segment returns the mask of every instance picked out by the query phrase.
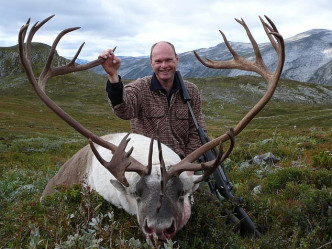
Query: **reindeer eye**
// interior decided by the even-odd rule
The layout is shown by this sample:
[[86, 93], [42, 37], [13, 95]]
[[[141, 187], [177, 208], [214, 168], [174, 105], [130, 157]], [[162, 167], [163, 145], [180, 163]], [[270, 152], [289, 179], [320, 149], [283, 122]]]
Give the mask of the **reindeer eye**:
[[133, 194], [135, 198], [138, 198], [142, 196], [142, 195], [141, 191], [136, 190]]
[[134, 197], [137, 199], [141, 198], [140, 197], [138, 193], [136, 192], [134, 192]]
[[133, 194], [134, 198], [136, 198], [137, 201], [141, 201], [140, 200], [143, 194], [143, 190], [144, 186], [139, 182], [136, 186], [135, 190]]
[[138, 204], [141, 200], [141, 193], [140, 193], [137, 191], [136, 190], [133, 194], [133, 196], [136, 200], [136, 201]]
[[143, 194], [143, 190], [145, 187], [144, 183], [141, 181], [140, 181], [136, 184], [135, 191], [133, 194], [135, 198], [140, 198]]

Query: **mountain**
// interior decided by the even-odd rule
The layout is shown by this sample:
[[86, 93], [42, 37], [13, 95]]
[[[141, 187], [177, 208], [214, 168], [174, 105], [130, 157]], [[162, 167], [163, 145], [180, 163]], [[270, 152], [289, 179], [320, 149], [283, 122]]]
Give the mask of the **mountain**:
[[[24, 70], [19, 57], [18, 45], [10, 47], [0, 47], [0, 77], [9, 76], [24, 72]], [[50, 49], [50, 46], [40, 43], [32, 43], [32, 49], [33, 53], [31, 55], [31, 60], [34, 67], [39, 72], [45, 64], [47, 60]], [[54, 59], [52, 63], [53, 66], [57, 66], [64, 65], [69, 61], [64, 58], [60, 56], [55, 51]]]
[[[304, 82], [309, 82], [324, 85], [332, 85], [332, 30], [316, 29], [301, 33], [285, 40], [286, 59], [282, 75], [282, 78]], [[217, 76], [224, 76], [255, 75], [255, 73], [237, 70], [221, 70], [211, 69], [204, 66], [197, 60], [192, 52], [179, 53], [179, 64], [178, 68], [181, 72], [182, 76], [186, 78], [199, 78]], [[134, 79], [152, 74], [149, 57], [121, 57], [122, 63], [120, 70], [120, 75], [126, 79]], [[8, 48], [0, 48], [0, 76], [22, 71], [16, 46]], [[221, 43], [211, 48], [201, 48], [196, 50], [200, 56], [209, 58], [215, 60], [227, 60], [232, 58], [224, 43]], [[274, 50], [270, 43], [261, 43], [259, 45], [265, 62], [269, 68], [273, 69], [276, 64], [276, 55]], [[254, 54], [250, 43], [230, 42], [234, 50], [246, 58], [253, 60]], [[46, 59], [49, 50], [49, 46], [36, 43], [37, 51], [31, 59], [37, 63], [42, 64]], [[104, 75], [104, 70], [100, 66], [91, 70]], [[64, 63], [65, 59], [56, 55], [56, 63]], [[88, 62], [83, 60], [77, 60], [77, 63], [83, 63]]]
[[[286, 58], [282, 76], [284, 78], [304, 82], [309, 82], [326, 85], [332, 85], [332, 30], [316, 29], [301, 33], [291, 38], [285, 39], [285, 46]], [[192, 52], [179, 53], [179, 64], [178, 68], [181, 72], [182, 76], [186, 78], [190, 77], [199, 78], [201, 77], [222, 76], [256, 75], [254, 73], [237, 70], [218, 70], [207, 68], [200, 64]], [[151, 74], [152, 70], [150, 66], [148, 57], [121, 57], [122, 61], [120, 72], [123, 78], [129, 79], [133, 79]], [[216, 60], [227, 60], [232, 58], [227, 48], [223, 42], [216, 46], [209, 48], [202, 48], [196, 50], [201, 57]], [[263, 43], [259, 45], [265, 62], [270, 69], [275, 68], [277, 58], [274, 50], [270, 43]], [[254, 54], [250, 43], [230, 42], [235, 51], [246, 58], [253, 60]], [[93, 70], [99, 73], [105, 73], [101, 67], [98, 67]]]
[[286, 40], [286, 63], [283, 71], [283, 75], [285, 78], [292, 79], [304, 82], [311, 82], [328, 85], [332, 85], [332, 30], [327, 30], [317, 29], [299, 34]]

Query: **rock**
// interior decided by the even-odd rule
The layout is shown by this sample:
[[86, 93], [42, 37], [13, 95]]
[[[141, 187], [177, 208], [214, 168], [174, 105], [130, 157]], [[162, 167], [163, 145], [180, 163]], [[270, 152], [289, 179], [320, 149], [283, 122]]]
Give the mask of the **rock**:
[[240, 169], [244, 169], [249, 167], [252, 165], [261, 165], [259, 166], [273, 165], [281, 160], [280, 159], [280, 158], [275, 156], [270, 152], [269, 152], [262, 155], [258, 155], [256, 156], [252, 159], [241, 163], [238, 168]]
[[239, 169], [244, 169], [249, 167], [250, 165], [251, 164], [247, 161], [244, 161], [246, 162], [242, 162], [239, 166]]
[[27, 193], [31, 193], [35, 190], [35, 186], [32, 184], [26, 184], [28, 185], [24, 185], [18, 188], [10, 194], [10, 195], [9, 199], [12, 200], [20, 196], [24, 193], [29, 192]]
[[266, 139], [261, 142], [262, 145], [263, 143], [263, 145], [268, 143], [272, 141], [272, 138], [268, 138], [270, 139]]
[[262, 188], [261, 185], [257, 185], [259, 186], [254, 187], [253, 191], [252, 189], [252, 194], [256, 195], [261, 193]]
[[276, 163], [280, 161], [280, 158], [279, 158], [275, 156], [270, 152], [269, 152], [262, 155], [256, 156], [252, 159], [248, 161], [250, 163], [248, 164], [265, 165], [270, 165]]

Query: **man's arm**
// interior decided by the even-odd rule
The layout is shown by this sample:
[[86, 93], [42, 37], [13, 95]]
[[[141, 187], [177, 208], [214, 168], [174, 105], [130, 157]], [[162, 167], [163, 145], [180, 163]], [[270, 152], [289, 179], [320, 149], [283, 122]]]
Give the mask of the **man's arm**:
[[118, 82], [116, 83], [111, 83], [109, 80], [107, 81], [106, 90], [108, 94], [108, 97], [111, 103], [112, 107], [114, 107], [122, 103], [123, 103], [123, 84], [121, 80], [121, 79], [120, 75], [118, 78]]
[[117, 116], [123, 119], [129, 119], [133, 118], [134, 109], [133, 105], [127, 105], [125, 98], [125, 92], [124, 87], [121, 81], [121, 78], [118, 73], [121, 63], [121, 59], [115, 56], [113, 49], [107, 49], [100, 54], [98, 58], [104, 58], [105, 62], [102, 65], [103, 68], [108, 75], [108, 79], [107, 83], [106, 88], [111, 105], [114, 111]]

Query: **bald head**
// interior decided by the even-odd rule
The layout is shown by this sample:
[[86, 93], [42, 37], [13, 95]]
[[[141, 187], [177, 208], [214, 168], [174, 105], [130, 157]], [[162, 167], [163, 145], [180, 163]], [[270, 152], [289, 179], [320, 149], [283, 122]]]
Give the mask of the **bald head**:
[[154, 51], [155, 47], [163, 47], [167, 46], [165, 47], [169, 46], [172, 50], [174, 52], [174, 56], [177, 56], [174, 45], [172, 43], [165, 41], [162, 41], [158, 42], [152, 45], [150, 53], [150, 60], [152, 59], [153, 49]]

